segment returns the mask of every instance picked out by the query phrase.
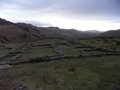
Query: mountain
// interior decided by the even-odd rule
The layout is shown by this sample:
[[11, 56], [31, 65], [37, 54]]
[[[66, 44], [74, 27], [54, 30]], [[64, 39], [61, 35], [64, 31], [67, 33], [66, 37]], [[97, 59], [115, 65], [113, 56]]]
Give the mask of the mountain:
[[91, 37], [99, 36], [104, 32], [97, 31], [99, 30], [88, 30], [90, 31], [85, 31], [85, 33], [88, 33], [86, 34], [93, 36]]
[[79, 31], [74, 29], [61, 29], [57, 27], [37, 27], [30, 24], [22, 23], [13, 23], [4, 19], [0, 19], [0, 42], [4, 43], [7, 42], [5, 43], [10, 42], [17, 42], [32, 41], [38, 40], [46, 38], [54, 38], [63, 39], [72, 40], [76, 39], [85, 38], [94, 37], [99, 35], [98, 33], [88, 32]]
[[44, 36], [46, 36], [54, 38], [64, 39], [71, 40], [75, 39], [84, 38], [92, 37], [92, 33], [91, 35], [82, 31], [80, 31], [73, 29], [61, 29], [57, 27], [46, 27], [44, 28], [40, 27], [39, 29]]
[[113, 30], [105, 32], [101, 34], [101, 37], [120, 37], [120, 29], [116, 30]]
[[87, 33], [88, 32], [89, 33], [98, 34], [103, 33], [97, 30], [90, 30], [88, 31], [84, 31]]
[[5, 25], [9, 25], [14, 23], [7, 21], [4, 19], [0, 18], [0, 26]]
[[39, 32], [40, 31], [36, 30], [35, 29], [32, 25], [31, 27], [27, 25], [17, 24], [11, 22], [1, 19], [0, 20], [0, 42], [20, 42], [27, 41], [38, 40], [40, 37]]

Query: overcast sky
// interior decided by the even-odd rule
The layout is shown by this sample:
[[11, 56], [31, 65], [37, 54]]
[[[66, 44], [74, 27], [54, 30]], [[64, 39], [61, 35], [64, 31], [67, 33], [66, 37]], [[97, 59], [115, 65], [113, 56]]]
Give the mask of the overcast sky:
[[25, 22], [33, 24], [39, 26], [57, 26], [63, 28], [72, 28], [80, 30], [101, 30], [103, 31], [108, 30], [119, 29], [120, 27], [120, 0], [0, 0], [0, 17], [14, 22]]

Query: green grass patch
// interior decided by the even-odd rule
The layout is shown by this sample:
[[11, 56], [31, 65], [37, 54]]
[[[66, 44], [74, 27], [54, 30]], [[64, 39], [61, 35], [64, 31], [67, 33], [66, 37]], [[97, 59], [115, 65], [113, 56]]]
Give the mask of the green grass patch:
[[[63, 59], [58, 61], [54, 61], [41, 63], [24, 65], [19, 65], [12, 67], [14, 68], [4, 70], [0, 70], [0, 86], [1, 84], [1, 83], [9, 86], [9, 90], [13, 90], [11, 88], [12, 85], [22, 84], [27, 86], [29, 90], [35, 90], [39, 89], [48, 90], [88, 90], [112, 90], [113, 87], [114, 89], [114, 85], [119, 85], [120, 79], [120, 56], [105, 56], [103, 57], [84, 58], [74, 59]], [[70, 70], [74, 68], [74, 70]], [[8, 85], [11, 84], [11, 86]], [[3, 88], [8, 88], [6, 87], [5, 87]]]
[[78, 49], [75, 48], [71, 46], [67, 45], [59, 45], [57, 46], [63, 53], [63, 54], [67, 55], [71, 55], [75, 56], [80, 54]]
[[25, 58], [31, 58], [38, 57], [42, 57], [47, 56], [55, 54], [54, 53], [52, 48], [38, 47], [34, 47], [26, 51], [23, 55]]

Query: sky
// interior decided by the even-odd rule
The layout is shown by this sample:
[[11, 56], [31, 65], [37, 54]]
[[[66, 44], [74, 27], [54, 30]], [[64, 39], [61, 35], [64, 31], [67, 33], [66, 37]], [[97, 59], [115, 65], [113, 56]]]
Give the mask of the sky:
[[23, 22], [32, 24], [38, 26], [44, 26], [44, 27], [48, 26], [52, 26], [69, 29], [88, 30], [101, 30], [99, 31], [113, 30], [120, 29], [120, 0], [0, 0], [0, 18], [1, 18], [14, 22]]

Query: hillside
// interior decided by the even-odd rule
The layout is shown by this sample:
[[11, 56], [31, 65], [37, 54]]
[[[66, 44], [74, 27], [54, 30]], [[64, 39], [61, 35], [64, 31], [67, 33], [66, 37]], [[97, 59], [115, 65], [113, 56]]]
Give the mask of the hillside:
[[16, 42], [17, 42], [34, 41], [47, 38], [66, 39], [64, 40], [73, 40], [87, 38], [100, 36], [98, 37], [120, 37], [120, 30], [113, 30], [105, 32], [104, 33], [96, 30], [86, 31], [80, 31], [73, 29], [63, 29], [56, 27], [37, 27], [30, 24], [22, 23], [13, 23], [4, 19], [0, 19], [0, 41], [1, 43]]
[[[2, 43], [13, 42], [17, 42], [32, 41], [39, 40], [45, 38], [54, 38], [65, 39], [70, 40], [84, 38], [93, 37], [97, 35], [94, 33], [85, 32], [72, 29], [61, 29], [57, 27], [37, 27], [29, 24], [23, 23], [13, 23], [3, 19], [0, 19], [0, 42]], [[97, 34], [98, 36], [98, 33]]]
[[40, 35], [38, 30], [36, 30], [31, 27], [28, 27], [26, 24], [25, 26], [20, 24], [16, 24], [2, 19], [0, 19], [0, 42], [4, 43], [5, 42], [15, 42], [30, 41], [39, 39], [41, 35]]
[[57, 27], [50, 27], [42, 28], [40, 27], [39, 29], [44, 36], [46, 36], [54, 38], [65, 39], [70, 40], [84, 38], [93, 37], [93, 34], [88, 33], [86, 32], [80, 31], [73, 29], [61, 29]]
[[117, 30], [113, 30], [105, 32], [102, 34], [100, 35], [103, 37], [120, 37], [120, 30], [119, 29]]

